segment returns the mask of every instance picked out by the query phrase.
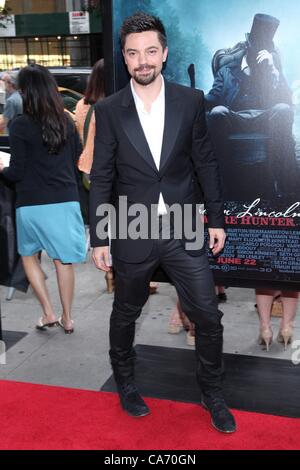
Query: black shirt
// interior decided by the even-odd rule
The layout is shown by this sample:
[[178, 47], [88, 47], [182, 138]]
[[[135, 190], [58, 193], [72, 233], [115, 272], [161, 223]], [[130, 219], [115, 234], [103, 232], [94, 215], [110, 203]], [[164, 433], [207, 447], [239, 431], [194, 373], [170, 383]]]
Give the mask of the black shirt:
[[41, 125], [33, 120], [29, 115], [24, 114], [15, 118], [10, 127], [10, 135], [11, 155], [10, 166], [4, 169], [3, 174], [6, 178], [16, 183], [16, 190], [17, 196], [16, 207], [34, 205], [58, 203], [70, 201], [79, 201], [77, 178], [77, 162], [82, 150], [80, 140], [74, 124], [68, 116], [67, 131], [67, 138], [66, 143], [61, 149], [58, 154], [49, 154], [47, 148], [43, 143]]

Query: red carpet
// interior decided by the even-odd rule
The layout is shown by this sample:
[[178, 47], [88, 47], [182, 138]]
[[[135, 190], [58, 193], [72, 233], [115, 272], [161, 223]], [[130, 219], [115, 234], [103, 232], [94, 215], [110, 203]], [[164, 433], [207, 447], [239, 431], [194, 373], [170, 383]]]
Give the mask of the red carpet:
[[155, 399], [145, 399], [153, 411], [148, 417], [137, 419], [131, 418], [121, 411], [118, 398], [115, 394], [5, 381], [0, 381], [0, 417], [1, 429], [0, 450], [74, 449], [91, 450], [97, 449], [112, 450], [148, 450], [176, 450], [257, 449], [300, 449], [300, 420], [238, 411], [234, 412], [239, 430], [233, 435], [223, 435], [211, 428], [209, 415], [200, 406]]

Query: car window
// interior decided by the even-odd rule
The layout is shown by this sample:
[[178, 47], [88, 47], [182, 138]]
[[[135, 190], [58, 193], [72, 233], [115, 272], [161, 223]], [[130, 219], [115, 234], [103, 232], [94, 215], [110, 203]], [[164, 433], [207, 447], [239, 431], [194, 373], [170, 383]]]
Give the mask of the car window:
[[73, 98], [73, 99], [77, 100], [77, 101], [81, 99], [83, 95], [80, 94], [75, 91], [63, 88], [62, 88], [59, 90], [61, 94], [67, 97]]
[[79, 101], [80, 97], [74, 98], [76, 97], [69, 95], [71, 94], [65, 94], [65, 92], [60, 92], [63, 100], [64, 106], [67, 110], [73, 114], [75, 113], [75, 109], [78, 101]]
[[87, 74], [83, 75], [78, 74], [78, 75], [73, 74], [67, 75], [54, 74], [55, 79], [58, 85], [58, 86], [68, 88], [76, 91], [82, 93], [84, 93], [87, 85], [88, 76]]
[[[59, 91], [63, 101], [65, 110], [67, 110], [71, 115], [74, 120], [75, 118], [74, 116], [75, 112], [76, 106], [78, 102], [82, 97], [83, 95], [80, 94], [73, 90], [65, 89], [63, 88], [59, 90]], [[3, 129], [0, 133], [0, 150], [5, 151], [9, 151], [10, 146], [6, 129]], [[0, 109], [0, 115], [2, 114]]]

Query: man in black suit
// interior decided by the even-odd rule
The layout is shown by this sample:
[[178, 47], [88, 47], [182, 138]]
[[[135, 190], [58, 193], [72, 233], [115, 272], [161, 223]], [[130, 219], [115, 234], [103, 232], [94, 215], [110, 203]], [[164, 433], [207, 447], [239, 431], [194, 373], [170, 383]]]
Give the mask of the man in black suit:
[[[116, 230], [122, 231], [125, 225], [130, 233], [134, 203], [140, 203], [146, 208], [151, 221], [156, 220], [159, 233], [158, 237], [143, 236], [139, 238], [130, 235], [113, 237], [111, 245], [115, 275], [115, 296], [110, 324], [110, 358], [123, 409], [133, 416], [143, 416], [149, 413], [149, 409], [138, 392], [134, 382], [134, 368], [135, 352], [133, 347], [135, 323], [149, 295], [149, 282], [155, 269], [160, 266], [166, 271], [176, 288], [183, 310], [196, 327], [197, 375], [202, 393], [202, 403], [210, 412], [213, 424], [220, 432], [235, 432], [235, 422], [223, 398], [221, 379], [223, 370], [222, 355], [222, 314], [218, 309], [213, 280], [204, 246], [187, 245], [186, 231], [182, 237], [178, 237], [178, 223], [172, 222], [169, 237], [164, 233], [169, 213], [168, 208], [176, 203], [181, 208], [188, 206], [193, 209], [191, 218], [194, 227], [199, 215], [195, 207], [200, 201], [198, 182], [203, 191], [209, 222], [209, 245], [215, 255], [223, 248], [225, 240], [223, 208], [217, 163], [209, 142], [205, 120], [203, 92], [163, 81], [161, 71], [168, 52], [164, 27], [159, 18], [143, 13], [138, 13], [124, 20], [121, 30], [121, 42], [125, 62], [132, 78], [129, 84], [119, 92], [98, 103], [95, 108], [96, 120], [96, 131], [94, 161], [91, 173], [90, 207], [91, 233], [91, 243], [94, 248], [93, 258], [97, 267], [105, 271], [109, 269], [109, 242], [107, 232], [100, 234], [104, 219], [103, 205], [110, 203], [114, 192], [117, 219], [123, 218]], [[126, 196], [129, 208], [125, 214], [121, 197]], [[144, 219], [142, 230], [146, 224]]]

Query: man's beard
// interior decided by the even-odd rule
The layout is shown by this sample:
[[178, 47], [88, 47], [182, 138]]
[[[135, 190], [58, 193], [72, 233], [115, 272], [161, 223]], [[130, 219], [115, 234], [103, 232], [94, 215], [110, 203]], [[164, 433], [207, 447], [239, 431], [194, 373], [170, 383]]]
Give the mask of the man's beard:
[[[141, 85], [146, 86], [150, 84], [155, 80], [158, 75], [155, 68], [154, 67], [146, 66], [142, 66], [139, 68], [134, 70], [133, 77], [136, 82]], [[137, 75], [139, 71], [143, 71], [146, 70], [153, 73], [150, 73], [146, 76]]]

